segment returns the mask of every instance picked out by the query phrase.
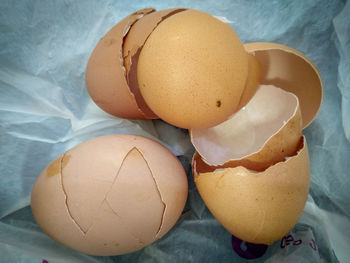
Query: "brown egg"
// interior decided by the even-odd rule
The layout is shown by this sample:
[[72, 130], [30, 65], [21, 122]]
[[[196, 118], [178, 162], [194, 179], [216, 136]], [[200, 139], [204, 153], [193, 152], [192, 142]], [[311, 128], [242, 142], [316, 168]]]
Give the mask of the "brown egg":
[[240, 40], [231, 27], [210, 15], [196, 10], [187, 10], [175, 14], [161, 22], [153, 31], [146, 41], [140, 53], [138, 63], [137, 72], [139, 87], [142, 95], [147, 104], [157, 116], [169, 123], [182, 128], [200, 128], [213, 126], [224, 121], [237, 110], [245, 85], [248, 73], [248, 56]]
[[203, 200], [217, 220], [231, 233], [239, 238], [248, 242], [255, 243], [271, 244], [286, 234], [297, 222], [303, 210], [307, 198], [310, 180], [310, 167], [306, 142], [301, 135], [302, 129], [302, 123], [298, 97], [291, 93], [270, 85], [260, 85], [258, 89], [250, 101], [227, 121], [208, 129], [191, 129], [191, 140], [197, 151], [192, 162], [196, 185]]
[[262, 77], [261, 84], [269, 84], [274, 85], [293, 93], [297, 95], [299, 99], [304, 128], [310, 124], [317, 114], [322, 102], [322, 81], [318, 70], [308, 58], [300, 52], [290, 47], [274, 43], [266, 43], [259, 42], [246, 44], [244, 46], [247, 51], [253, 53], [260, 63], [262, 71]]
[[32, 211], [35, 219], [43, 231], [59, 243], [76, 250], [93, 255], [116, 255], [136, 251], [164, 236], [175, 224], [182, 212], [187, 198], [187, 180], [185, 172], [181, 164], [175, 156], [163, 146], [152, 140], [140, 136], [130, 135], [107, 135], [87, 141], [66, 152], [50, 164], [40, 175], [37, 179], [32, 190], [31, 203]]
[[275, 241], [281, 238], [291, 230], [297, 222], [303, 211], [308, 195], [310, 176], [309, 160], [306, 142], [303, 136], [300, 142], [299, 149], [295, 154], [284, 161], [276, 164], [261, 172], [252, 171], [242, 166], [221, 168], [211, 167], [201, 160], [200, 156], [196, 153], [193, 159], [193, 171], [195, 183], [200, 194], [203, 200], [211, 212], [222, 225], [231, 233], [237, 237], [248, 242], [262, 244], [271, 244]]

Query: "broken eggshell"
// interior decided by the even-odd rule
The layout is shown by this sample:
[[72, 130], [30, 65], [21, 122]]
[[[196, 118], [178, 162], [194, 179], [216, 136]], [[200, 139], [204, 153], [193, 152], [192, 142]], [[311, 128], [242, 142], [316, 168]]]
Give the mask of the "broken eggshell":
[[298, 96], [299, 99], [303, 122], [303, 128], [307, 127], [313, 120], [316, 116], [322, 103], [322, 82], [320, 74], [315, 66], [310, 59], [300, 52], [290, 47], [276, 43], [262, 42], [244, 44], [244, 46], [247, 52], [254, 54], [261, 64], [262, 75], [261, 84], [269, 84], [274, 85], [293, 93]]
[[187, 177], [181, 164], [175, 156], [163, 146], [156, 142], [140, 136], [130, 135], [107, 135], [87, 141], [66, 152], [50, 164], [40, 175], [37, 179], [32, 190], [31, 201], [32, 212], [36, 221], [43, 231], [56, 241], [70, 248], [92, 255], [116, 255], [135, 251], [144, 247], [165, 235], [175, 224], [181, 214], [187, 198]]
[[190, 129], [190, 135], [192, 143], [205, 162], [211, 165], [242, 165], [249, 169], [259, 171], [263, 170], [276, 163], [283, 160], [285, 156], [293, 154], [298, 146], [301, 135], [302, 127], [301, 116], [298, 99], [295, 95], [291, 93], [270, 85], [261, 85], [258, 90], [248, 104], [235, 114], [228, 120], [216, 126], [206, 129]]
[[138, 62], [139, 54], [146, 40], [156, 27], [160, 23], [165, 19], [179, 12], [186, 10], [187, 9], [175, 8], [173, 9], [168, 9], [154, 12], [144, 16], [133, 24], [125, 38], [123, 44], [123, 59], [126, 71], [127, 82], [131, 92], [132, 92], [141, 111], [147, 116], [158, 118], [148, 106], [144, 100], [140, 92], [137, 79], [137, 66]]
[[298, 151], [293, 155], [261, 172], [252, 171], [242, 166], [221, 168], [213, 167], [208, 166], [201, 158], [198, 153], [195, 153], [192, 164], [195, 183], [198, 190], [204, 202], [216, 219], [231, 233], [235, 236], [248, 242], [268, 245], [281, 238], [291, 230], [297, 222], [301, 215], [307, 199], [309, 189], [310, 177], [310, 173], [308, 152], [305, 138], [301, 137], [300, 143]]
[[133, 24], [144, 16], [155, 11], [153, 8], [147, 8], [135, 12], [125, 18], [108, 31], [102, 39], [98, 42], [89, 59], [86, 70], [86, 87], [91, 97], [99, 107], [108, 113], [122, 118], [139, 119], [155, 118], [155, 115], [146, 116], [138, 107], [134, 94], [130, 90], [126, 78], [126, 72], [123, 59], [123, 42]]

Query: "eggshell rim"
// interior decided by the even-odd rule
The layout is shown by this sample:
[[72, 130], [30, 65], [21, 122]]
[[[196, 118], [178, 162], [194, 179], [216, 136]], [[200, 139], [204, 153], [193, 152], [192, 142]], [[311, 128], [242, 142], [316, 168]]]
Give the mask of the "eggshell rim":
[[323, 85], [321, 76], [319, 71], [312, 61], [305, 55], [301, 52], [291, 47], [282, 44], [270, 42], [253, 42], [249, 43], [243, 44], [247, 52], [252, 53], [256, 51], [277, 50], [283, 51], [291, 54], [296, 55], [301, 58], [308, 63], [316, 74], [319, 80], [320, 86], [320, 101], [316, 111], [315, 112], [313, 118], [307, 123], [303, 122], [303, 129], [307, 128], [313, 121], [316, 117], [318, 113], [319, 112], [323, 102]]
[[[306, 139], [304, 135], [301, 135], [299, 145], [297, 150], [296, 153], [291, 156], [286, 156], [283, 160], [272, 165], [262, 171], [257, 171], [251, 170], [242, 165], [232, 166], [234, 167], [228, 167], [222, 168], [222, 170], [231, 169], [235, 169], [239, 167], [241, 167], [245, 169], [248, 173], [255, 174], [262, 174], [275, 167], [281, 166], [288, 162], [292, 159], [297, 158], [301, 153], [303, 151], [308, 148], [307, 145]], [[205, 162], [200, 154], [197, 151], [193, 154], [192, 159], [192, 168], [193, 176], [196, 178], [200, 177], [200, 174], [213, 173], [223, 172], [221, 171], [217, 171], [215, 170], [211, 172], [202, 172], [198, 173], [196, 169], [196, 164], [195, 157], [198, 156], [205, 164]], [[210, 166], [214, 167], [218, 165], [210, 165], [206, 163], [209, 167]]]
[[[274, 86], [277, 90], [278, 89], [283, 92], [288, 93], [296, 100], [296, 105], [292, 115], [285, 122], [280, 128], [267, 138], [260, 148], [256, 151], [243, 156], [241, 158], [235, 159], [226, 160], [226, 161], [222, 163], [222, 162], [214, 164], [211, 163], [207, 161], [205, 157], [197, 150], [197, 148], [193, 142], [193, 136], [192, 131], [193, 129], [189, 130], [190, 135], [190, 139], [192, 144], [205, 163], [211, 166], [222, 166], [233, 161], [240, 161], [248, 158], [262, 151], [268, 142], [274, 137], [281, 132], [286, 125], [295, 117], [300, 109], [300, 105], [298, 97], [293, 93], [285, 90], [278, 87]], [[264, 85], [267, 86], [273, 86], [271, 85]], [[219, 126], [220, 124], [216, 125]], [[228, 121], [230, 120], [225, 120]]]

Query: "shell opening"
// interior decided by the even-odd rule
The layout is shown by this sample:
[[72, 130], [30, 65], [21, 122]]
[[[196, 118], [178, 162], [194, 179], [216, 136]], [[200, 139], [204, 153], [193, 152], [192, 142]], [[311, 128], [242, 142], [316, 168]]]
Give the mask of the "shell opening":
[[[264, 146], [274, 135], [278, 134], [285, 125], [296, 115], [299, 105], [297, 97], [295, 95], [270, 85], [261, 85], [256, 93], [246, 106], [236, 113], [228, 120], [218, 125], [208, 129], [191, 129], [191, 139], [194, 146], [205, 162], [211, 165], [222, 165], [227, 162], [235, 160], [241, 160], [260, 151]], [[292, 127], [294, 131], [297, 141], [300, 136], [302, 131], [297, 127]]]

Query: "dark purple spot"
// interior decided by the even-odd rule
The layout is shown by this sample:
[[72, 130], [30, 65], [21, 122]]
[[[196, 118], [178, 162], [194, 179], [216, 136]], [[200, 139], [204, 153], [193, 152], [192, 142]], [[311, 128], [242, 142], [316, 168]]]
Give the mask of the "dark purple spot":
[[264, 255], [268, 247], [267, 245], [261, 244], [254, 244], [247, 242], [244, 241], [232, 235], [232, 247], [235, 252], [241, 257], [247, 259], [256, 259]]
[[42, 259], [42, 263], [50, 263], [48, 261], [44, 259], [43, 261]]

